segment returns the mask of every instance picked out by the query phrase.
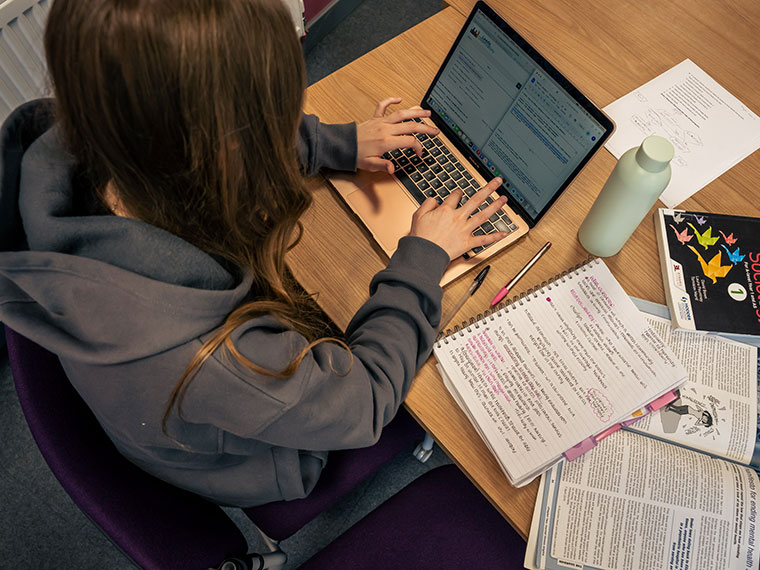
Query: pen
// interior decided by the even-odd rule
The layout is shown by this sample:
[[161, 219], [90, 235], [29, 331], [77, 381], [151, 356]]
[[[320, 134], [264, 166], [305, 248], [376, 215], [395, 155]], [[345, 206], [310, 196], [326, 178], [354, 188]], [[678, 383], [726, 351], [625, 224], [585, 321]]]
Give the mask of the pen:
[[478, 273], [473, 282], [468, 288], [456, 304], [441, 320], [441, 325], [439, 330], [443, 330], [446, 325], [452, 320], [470, 296], [471, 296], [476, 292], [483, 282], [491, 266], [486, 266]]
[[502, 288], [494, 298], [491, 303], [492, 307], [501, 301], [509, 292], [514, 286], [528, 271], [538, 260], [551, 246], [551, 242], [547, 242], [525, 266], [521, 269], [519, 273]]

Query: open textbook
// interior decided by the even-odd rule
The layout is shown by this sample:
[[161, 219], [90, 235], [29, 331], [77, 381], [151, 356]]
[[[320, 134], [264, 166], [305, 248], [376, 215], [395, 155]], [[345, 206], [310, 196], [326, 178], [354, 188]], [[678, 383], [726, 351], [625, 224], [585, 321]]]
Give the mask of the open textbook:
[[757, 347], [718, 336], [697, 334], [673, 329], [669, 319], [647, 314], [646, 319], [688, 370], [689, 380], [679, 389], [679, 398], [658, 411], [644, 417], [627, 427], [627, 429], [760, 469], [760, 447], [758, 439], [758, 370]]
[[757, 569], [760, 563], [757, 503], [760, 481], [755, 471], [760, 465], [758, 449], [758, 385], [760, 378], [757, 348], [720, 337], [671, 330], [666, 307], [648, 304], [666, 318], [647, 315], [649, 322], [686, 366], [690, 378], [680, 389], [680, 399], [607, 438], [602, 444], [573, 463], [562, 463], [543, 476], [534, 513], [525, 561], [526, 568], [560, 570], [569, 568], [617, 570], [647, 568], [674, 570], [704, 570]]
[[756, 472], [751, 469], [626, 431], [619, 431], [606, 439], [604, 443], [574, 462], [560, 464], [544, 475], [540, 486], [525, 558], [525, 568], [558, 570], [579, 569], [637, 570], [642, 569], [687, 570], [733, 570], [758, 568], [758, 544], [757, 497], [760, 484]]
[[493, 313], [452, 332], [434, 347], [438, 368], [445, 385], [493, 453], [510, 482], [517, 487], [526, 484], [564, 457], [576, 455], [577, 446], [629, 418], [632, 413], [681, 385], [687, 378], [687, 372], [671, 351], [649, 325], [602, 260], [595, 259], [532, 290]]

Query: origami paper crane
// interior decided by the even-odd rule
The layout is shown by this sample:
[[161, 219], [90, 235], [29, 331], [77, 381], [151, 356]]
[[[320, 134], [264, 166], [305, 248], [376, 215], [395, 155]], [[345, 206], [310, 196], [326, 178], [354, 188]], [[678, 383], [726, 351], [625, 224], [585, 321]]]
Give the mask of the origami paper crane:
[[717, 278], [724, 278], [733, 266], [734, 265], [722, 266], [721, 263], [721, 253], [720, 251], [711, 259], [709, 263], [705, 261], [697, 250], [692, 246], [688, 245], [686, 246], [694, 252], [698, 259], [705, 276], [711, 279], [713, 284], [717, 282]]
[[711, 226], [707, 228], [704, 232], [700, 234], [698, 230], [691, 223], [687, 223], [693, 230], [695, 234], [700, 245], [702, 245], [706, 250], [710, 246], [715, 244], [720, 238], [719, 236], [712, 237], [711, 232]]
[[723, 237], [728, 246], [732, 246], [737, 240], [738, 242], [738, 238], [734, 238], [732, 233], [728, 236], [727, 236], [723, 233], [724, 232], [719, 230], [719, 232]]
[[688, 229], [684, 229], [680, 234], [677, 229], [671, 224], [669, 225], [675, 233], [676, 237], [681, 244], [685, 244], [695, 236], [688, 234]]
[[739, 255], [739, 248], [732, 252], [721, 243], [721, 247], [723, 247], [728, 254], [730, 260], [733, 265], [743, 260], [747, 254]]

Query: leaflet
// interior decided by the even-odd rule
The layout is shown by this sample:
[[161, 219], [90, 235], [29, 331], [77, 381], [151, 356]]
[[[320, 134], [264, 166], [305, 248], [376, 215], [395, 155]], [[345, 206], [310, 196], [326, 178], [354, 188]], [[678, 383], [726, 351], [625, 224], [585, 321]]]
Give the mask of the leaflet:
[[616, 122], [616, 129], [604, 146], [617, 158], [630, 148], [639, 146], [644, 138], [650, 135], [660, 135], [670, 140], [676, 151], [671, 164], [673, 177], [660, 199], [670, 208], [675, 207], [760, 147], [760, 118], [690, 60], [686, 60], [607, 106], [603, 110]]

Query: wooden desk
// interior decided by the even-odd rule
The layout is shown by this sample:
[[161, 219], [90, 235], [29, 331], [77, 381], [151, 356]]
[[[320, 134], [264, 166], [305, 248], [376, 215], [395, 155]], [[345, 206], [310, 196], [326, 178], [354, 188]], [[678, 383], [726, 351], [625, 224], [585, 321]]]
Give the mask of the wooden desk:
[[[688, 56], [756, 112], [760, 110], [760, 50], [751, 36], [759, 26], [757, 10], [749, 6], [757, 0], [744, 0], [726, 5], [709, 0], [654, 3], [648, 7], [627, 2], [608, 7], [604, 1], [578, 3], [567, 0], [510, 0], [510, 21], [597, 104], [604, 106]], [[307, 89], [306, 111], [316, 113], [326, 122], [362, 121], [370, 117], [376, 101], [389, 96], [402, 96], [406, 105], [418, 104], [466, 17], [456, 9], [448, 8]], [[344, 328], [367, 295], [370, 279], [388, 260], [322, 179], [311, 180], [316, 202], [304, 218], [305, 236], [289, 257], [289, 265], [306, 290], [319, 293], [318, 303], [339, 326]], [[405, 406], [518, 531], [527, 537], [538, 482], [519, 489], [511, 487], [485, 446], [443, 386], [431, 359], [420, 371]], [[576, 237], [576, 231], [616, 160], [602, 149], [526, 239], [491, 259], [492, 269], [485, 286], [460, 310], [458, 321], [485, 309], [494, 293], [550, 238], [554, 246], [520, 284], [525, 288], [587, 258]], [[664, 304], [664, 298], [652, 221], [649, 215], [620, 253], [606, 261], [629, 294]], [[685, 208], [760, 216], [760, 153], [755, 153], [683, 204]], [[466, 276], [445, 289], [444, 312], [470, 283]], [[473, 2], [451, 0], [466, 13]], [[678, 4], [692, 8], [679, 11]]]

